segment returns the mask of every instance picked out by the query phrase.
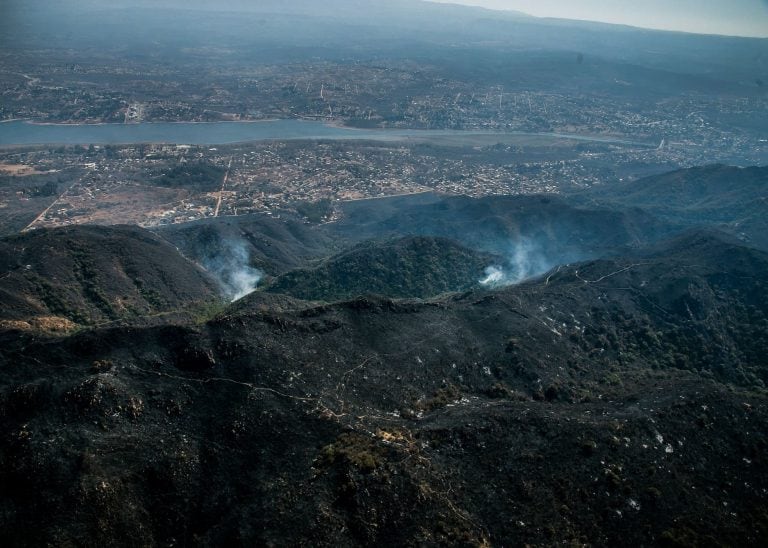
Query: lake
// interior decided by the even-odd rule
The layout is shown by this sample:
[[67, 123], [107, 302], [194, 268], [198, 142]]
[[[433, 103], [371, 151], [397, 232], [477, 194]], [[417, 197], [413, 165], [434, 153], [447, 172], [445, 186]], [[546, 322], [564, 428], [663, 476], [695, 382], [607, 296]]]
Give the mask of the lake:
[[294, 120], [273, 120], [254, 122], [160, 123], [116, 124], [41, 124], [24, 121], [13, 121], [0, 123], [0, 146], [43, 144], [66, 145], [156, 143], [167, 143], [197, 145], [219, 145], [244, 142], [272, 140], [294, 140], [309, 139], [396, 141], [408, 140], [429, 141], [444, 141], [448, 144], [502, 142], [510, 138], [531, 137], [601, 142], [638, 146], [648, 146], [644, 144], [612, 138], [540, 133], [500, 132], [468, 130], [362, 129], [338, 127], [318, 121]]

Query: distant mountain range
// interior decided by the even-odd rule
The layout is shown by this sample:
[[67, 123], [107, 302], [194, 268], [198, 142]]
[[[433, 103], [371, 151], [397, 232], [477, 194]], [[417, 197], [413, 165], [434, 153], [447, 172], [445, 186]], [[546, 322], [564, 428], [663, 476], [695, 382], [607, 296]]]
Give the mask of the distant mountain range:
[[[530, 17], [516, 12], [501, 12], [466, 6], [402, 0], [395, 2], [383, 1], [335, 0], [321, 3], [299, 0], [280, 2], [148, 2], [112, 3], [38, 0], [11, 5], [8, 9], [9, 16], [0, 21], [0, 45], [7, 49], [65, 46], [72, 48], [98, 47], [130, 56], [143, 55], [148, 43], [163, 49], [166, 59], [179, 54], [178, 48], [200, 46], [201, 37], [221, 48], [231, 48], [229, 55], [258, 53], [258, 60], [320, 56], [329, 59], [401, 57], [451, 64], [450, 72], [458, 67], [481, 73], [504, 67], [506, 56], [511, 56], [510, 71], [519, 52], [567, 52], [569, 63], [548, 61], [557, 72], [571, 70], [579, 52], [587, 69], [608, 61], [614, 65], [607, 70], [626, 76], [638, 75], [637, 83], [647, 82], [649, 76], [670, 80], [670, 86], [683, 75], [692, 75], [711, 86], [736, 86], [742, 91], [755, 87], [755, 79], [765, 79], [766, 39], [737, 38], [658, 31], [598, 23]], [[462, 60], [467, 56], [474, 60], [467, 66]], [[495, 70], [494, 80], [505, 72]]]

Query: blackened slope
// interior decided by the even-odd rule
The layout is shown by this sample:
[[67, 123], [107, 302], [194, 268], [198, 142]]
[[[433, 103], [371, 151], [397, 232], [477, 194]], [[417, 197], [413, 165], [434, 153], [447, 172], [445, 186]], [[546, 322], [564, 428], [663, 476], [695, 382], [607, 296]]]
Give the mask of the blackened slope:
[[614, 184], [606, 187], [594, 187], [587, 192], [600, 197], [611, 198], [625, 205], [653, 209], [661, 213], [687, 212], [692, 215], [697, 212], [709, 212], [713, 215], [723, 215], [714, 220], [723, 220], [737, 211], [736, 207], [743, 206], [753, 200], [765, 196], [768, 189], [768, 167], [757, 167], [741, 168], [717, 164], [712, 165], [679, 170], [634, 181]]
[[276, 279], [266, 290], [275, 293], [284, 293], [298, 298], [331, 301], [344, 299], [367, 293], [373, 293], [396, 298], [435, 296], [446, 292], [461, 291], [477, 286], [486, 268], [496, 260], [491, 254], [474, 252], [444, 238], [407, 237], [387, 242], [366, 242], [322, 262], [319, 266], [292, 271]]
[[587, 192], [582, 197], [609, 205], [618, 205], [624, 207], [639, 207], [663, 219], [689, 225], [709, 225], [718, 227], [740, 237], [743, 241], [762, 249], [768, 249], [768, 167], [740, 168], [722, 165], [712, 165], [681, 170], [665, 174], [605, 187], [596, 187]]
[[[764, 252], [734, 244], [729, 236], [695, 230], [664, 243], [642, 251], [627, 259], [593, 262], [564, 269], [550, 277], [550, 284], [586, 292], [582, 306], [586, 311], [589, 300], [603, 300], [602, 290], [615, 304], [607, 309], [592, 305], [592, 318], [596, 329], [587, 329], [579, 340], [583, 347], [606, 356], [607, 360], [629, 363], [638, 362], [655, 369], [672, 367], [698, 371], [723, 381], [749, 386], [764, 386], [768, 378], [768, 278], [764, 272], [768, 264], [768, 255]], [[590, 325], [586, 317], [583, 325]]]
[[332, 233], [348, 239], [364, 239], [410, 235], [435, 236], [453, 239], [472, 249], [504, 254], [512, 252], [515, 243], [525, 240], [535, 245], [552, 264], [561, 264], [566, 262], [598, 257], [614, 252], [617, 246], [640, 245], [657, 240], [671, 233], [674, 228], [639, 210], [617, 211], [604, 208], [578, 208], [555, 196], [493, 196], [476, 199], [462, 196], [447, 198], [437, 203], [411, 204], [402, 200], [399, 207], [384, 219], [376, 213], [376, 204], [368, 202], [343, 204], [345, 217], [340, 223], [325, 226]]
[[[248, 305], [252, 297], [245, 298], [235, 313], [220, 320], [234, 329], [226, 334], [247, 333], [262, 345], [273, 339], [279, 345], [302, 332], [319, 334], [316, 351], [339, 348], [349, 355], [395, 356], [386, 360], [386, 367], [405, 380], [424, 374], [412, 368], [420, 355], [424, 368], [441, 379], [458, 378], [482, 391], [498, 380], [513, 383], [518, 390], [535, 390], [539, 382], [559, 384], [570, 394], [585, 379], [600, 379], [618, 363], [627, 368], [680, 368], [704, 372], [722, 381], [751, 386], [768, 382], [768, 332], [765, 328], [768, 315], [768, 254], [733, 244], [710, 234], [692, 233], [630, 258], [593, 261], [560, 268], [550, 275], [496, 292], [474, 292], [424, 303], [397, 301], [379, 297], [362, 297], [335, 305], [294, 311], [268, 312], [259, 304], [250, 314]], [[378, 398], [397, 391], [389, 405], [403, 397], [404, 383], [385, 377], [367, 379]], [[503, 364], [512, 353], [527, 368], [526, 375]], [[288, 331], [277, 340], [268, 334], [273, 325]], [[471, 361], [477, 365], [464, 371], [454, 369], [451, 364]], [[570, 363], [565, 372], [552, 368], [552, 364]], [[415, 391], [428, 390], [426, 385], [412, 386]], [[400, 350], [416, 345], [420, 352]], [[483, 374], [482, 365], [489, 366], [490, 375]]]
[[180, 255], [176, 249], [150, 232], [137, 227], [78, 226], [55, 229], [44, 229], [4, 238], [0, 242], [0, 291], [3, 295], [2, 319], [23, 320], [41, 316], [57, 316], [85, 324], [121, 318], [143, 316], [173, 310], [199, 302], [218, 299], [215, 284], [203, 271]]
[[[119, 544], [126, 537], [144, 544], [342, 545], [507, 544], [589, 543], [603, 545], [758, 545], [768, 532], [767, 398], [758, 388], [765, 377], [765, 333], [740, 337], [744, 327], [765, 325], [768, 255], [698, 232], [626, 259], [604, 260], [564, 267], [550, 276], [496, 292], [473, 292], [425, 302], [368, 297], [330, 305], [305, 306], [278, 295], [273, 308], [262, 292], [248, 296], [206, 326], [95, 330], [52, 341], [6, 339], [1, 346], [0, 389], [0, 485], [0, 536], [14, 544], [42, 544], [52, 538], [71, 543]], [[665, 358], [670, 349], [690, 358], [690, 363]], [[695, 303], [705, 303], [711, 314], [699, 314]]]
[[224, 218], [208, 219], [176, 226], [168, 226], [154, 229], [157, 233], [180, 249], [185, 256], [203, 265], [216, 261], [221, 256], [221, 249], [229, 246], [243, 244], [250, 258], [251, 265], [262, 270], [271, 275], [277, 275], [304, 265], [307, 261], [332, 254], [338, 248], [329, 236], [316, 228], [289, 217], [278, 219], [263, 215], [249, 215], [235, 218]]
[[293, 269], [309, 267], [316, 260], [329, 257], [362, 241], [415, 236], [448, 238], [474, 250], [507, 256], [514, 253], [516, 244], [525, 241], [547, 264], [558, 264], [615, 254], [617, 247], [641, 245], [656, 241], [673, 233], [680, 226], [664, 222], [638, 209], [620, 211], [602, 207], [576, 207], [557, 196], [494, 196], [477, 199], [466, 197], [440, 198], [431, 194], [341, 203], [342, 221], [318, 226], [308, 225], [285, 214], [280, 219], [263, 215], [210, 219], [182, 225], [157, 228], [156, 232], [179, 248], [185, 256], [203, 265], [215, 262], [227, 246], [243, 244], [249, 255], [251, 265], [273, 276], [279, 276]]

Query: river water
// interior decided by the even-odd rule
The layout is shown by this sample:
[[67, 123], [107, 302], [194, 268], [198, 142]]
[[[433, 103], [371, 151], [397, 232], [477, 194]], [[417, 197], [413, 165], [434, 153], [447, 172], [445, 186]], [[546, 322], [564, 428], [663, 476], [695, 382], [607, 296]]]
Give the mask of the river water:
[[273, 120], [254, 122], [166, 123], [110, 124], [40, 124], [23, 121], [0, 122], [0, 146], [43, 144], [66, 145], [156, 143], [167, 143], [197, 145], [220, 145], [234, 143], [273, 140], [293, 140], [310, 139], [397, 141], [406, 140], [447, 140], [453, 142], [485, 140], [503, 141], [512, 137], [531, 137], [560, 138], [641, 146], [645, 144], [612, 138], [538, 133], [507, 133], [487, 131], [388, 129], [359, 129], [339, 127], [318, 121], [294, 120]]

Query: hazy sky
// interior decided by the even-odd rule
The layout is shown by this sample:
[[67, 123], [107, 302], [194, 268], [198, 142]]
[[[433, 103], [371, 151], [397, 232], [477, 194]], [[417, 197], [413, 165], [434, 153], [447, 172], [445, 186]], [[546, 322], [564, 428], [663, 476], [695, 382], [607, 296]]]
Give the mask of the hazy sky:
[[493, 9], [519, 10], [532, 15], [573, 19], [581, 19], [633, 25], [642, 27], [705, 33], [768, 37], [768, 0], [541, 0], [432, 0], [439, 2], [481, 6]]

